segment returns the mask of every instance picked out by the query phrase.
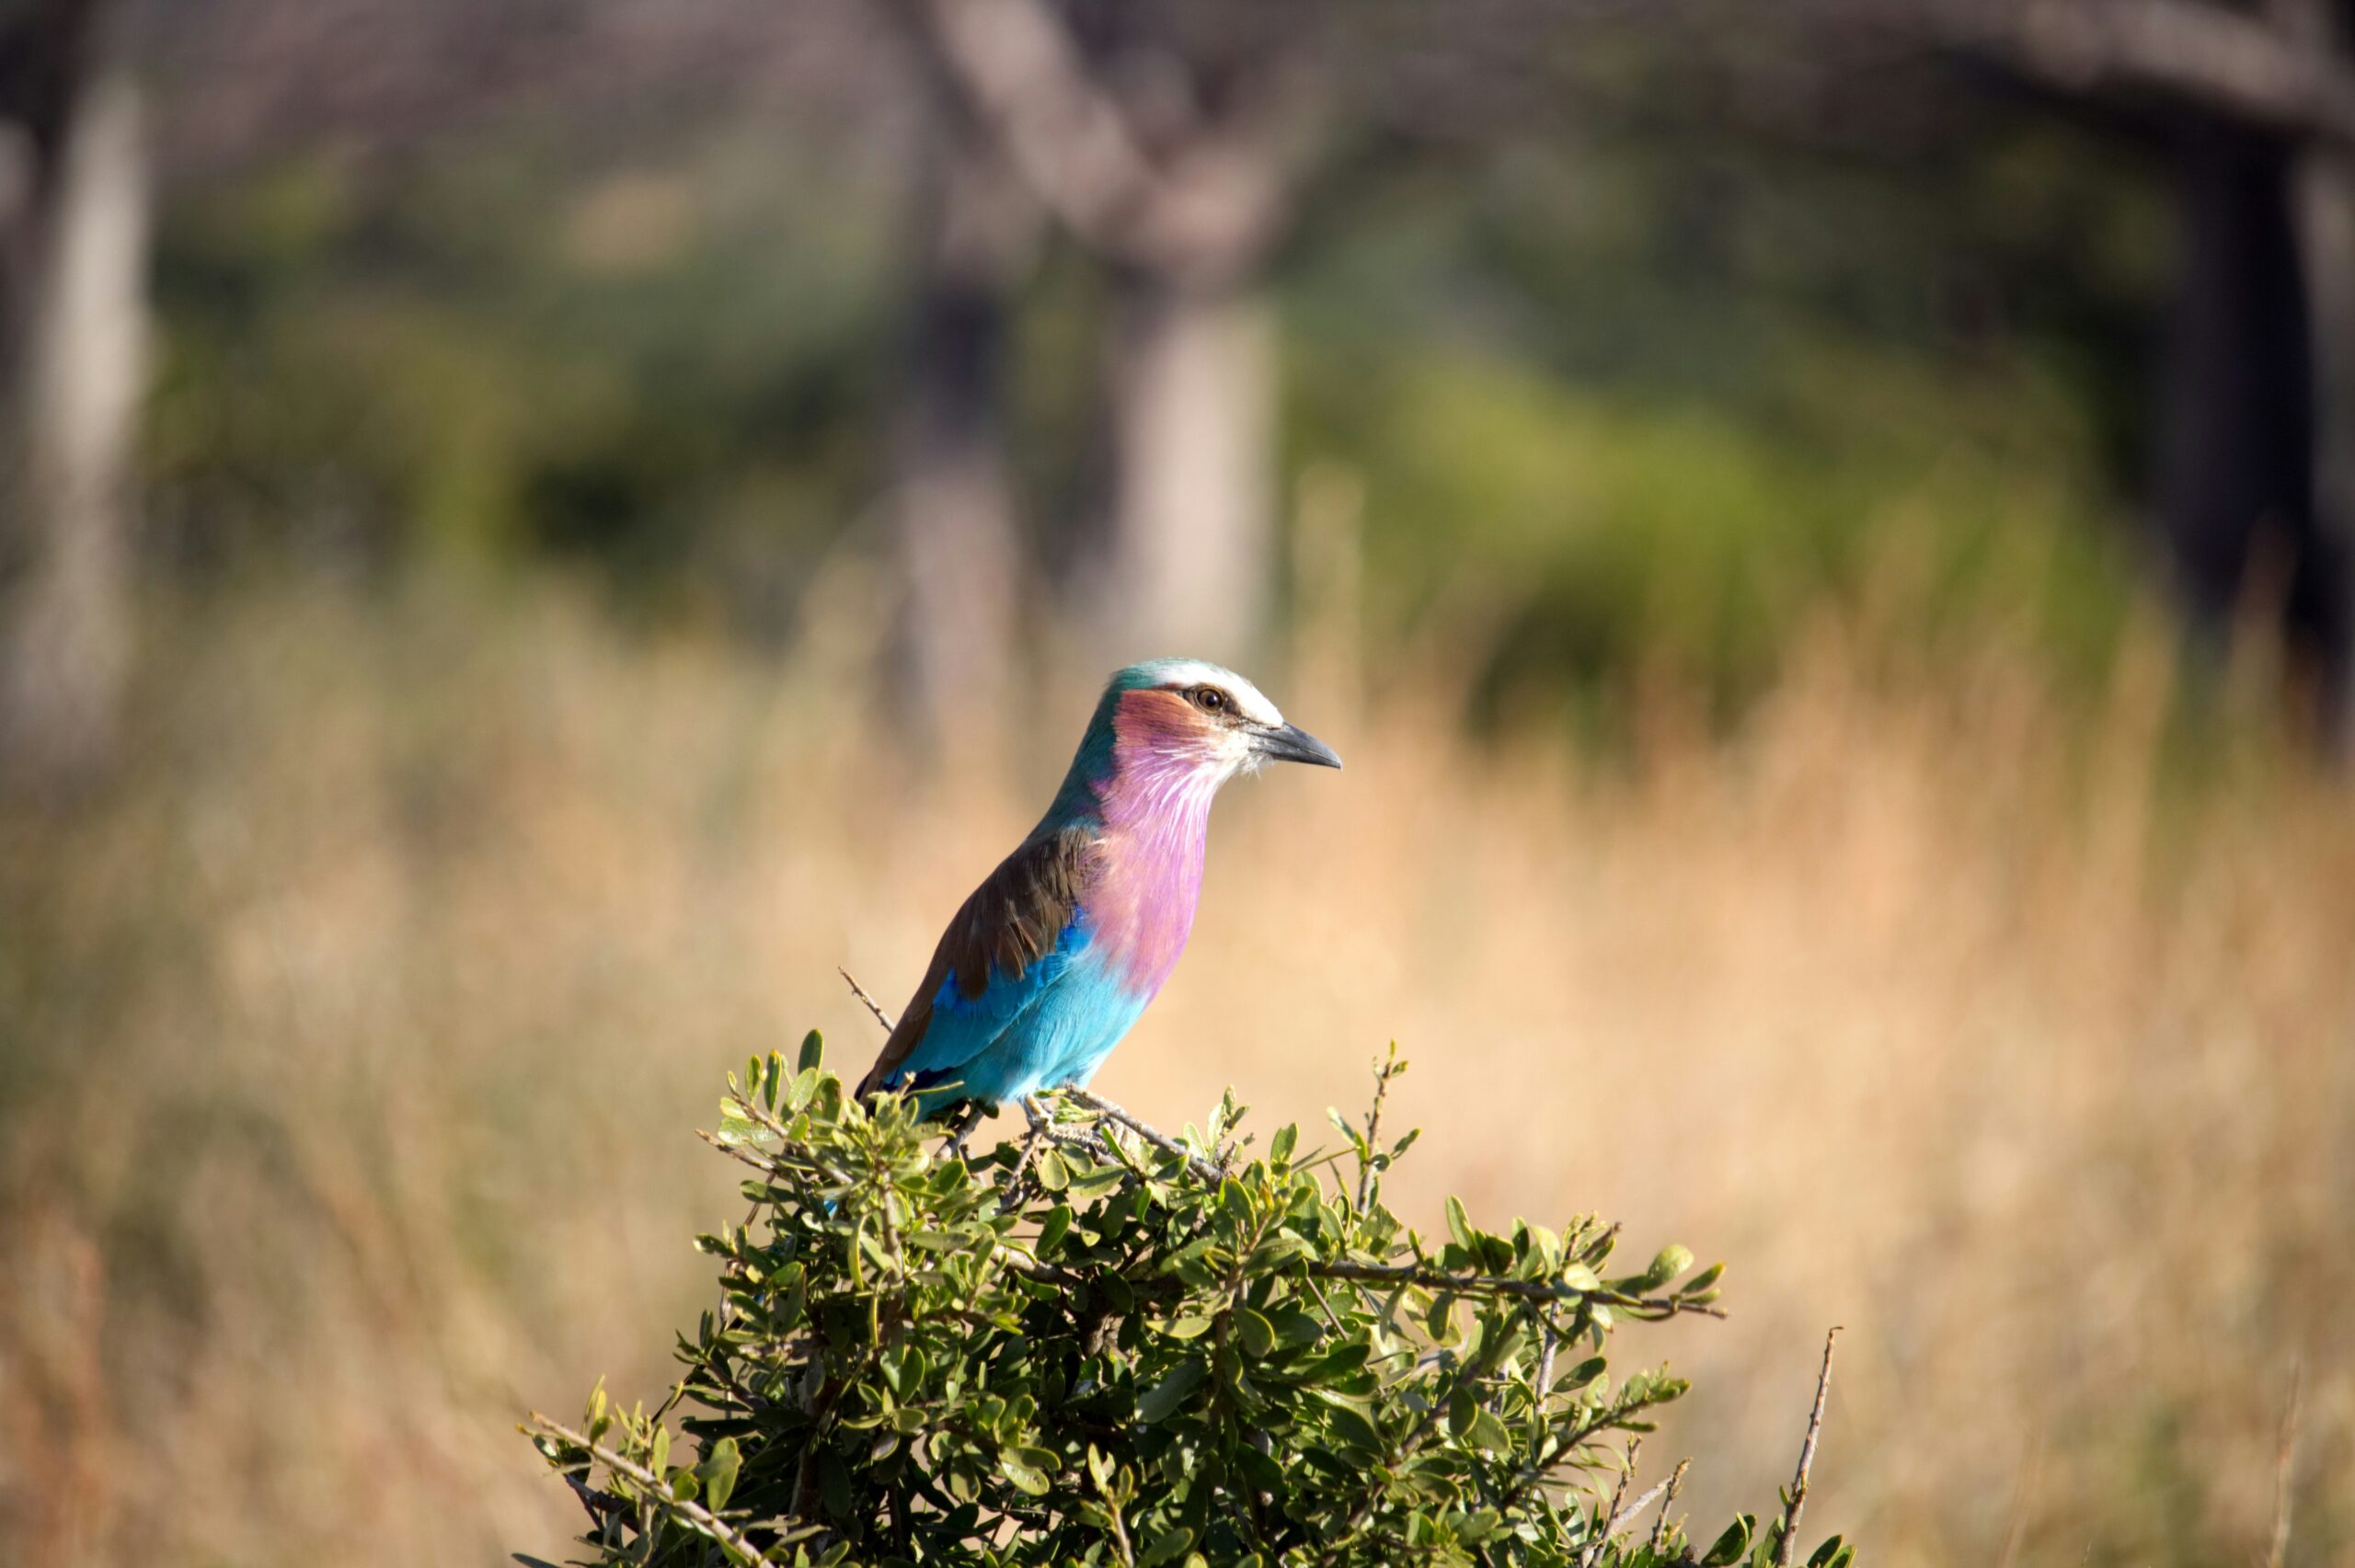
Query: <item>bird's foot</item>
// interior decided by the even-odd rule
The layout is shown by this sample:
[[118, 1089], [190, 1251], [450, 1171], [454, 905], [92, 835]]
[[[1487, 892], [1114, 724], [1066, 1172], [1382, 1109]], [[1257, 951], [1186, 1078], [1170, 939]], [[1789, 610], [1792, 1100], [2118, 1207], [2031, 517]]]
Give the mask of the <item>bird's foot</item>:
[[969, 1104], [957, 1111], [948, 1137], [942, 1147], [942, 1151], [963, 1161], [968, 1158], [967, 1145], [971, 1134], [984, 1117], [982, 1107]]

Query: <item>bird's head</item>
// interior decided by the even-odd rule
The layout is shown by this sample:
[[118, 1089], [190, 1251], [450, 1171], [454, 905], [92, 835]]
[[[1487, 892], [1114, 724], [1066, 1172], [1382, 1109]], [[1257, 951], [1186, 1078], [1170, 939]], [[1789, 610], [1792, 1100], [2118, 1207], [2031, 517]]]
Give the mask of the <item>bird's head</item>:
[[1195, 659], [1160, 659], [1131, 666], [1113, 675], [1096, 716], [1109, 741], [1110, 759], [1119, 772], [1185, 776], [1213, 787], [1239, 773], [1255, 770], [1269, 761], [1296, 761], [1339, 769], [1341, 761], [1330, 748], [1290, 722], [1252, 682], [1226, 669]]

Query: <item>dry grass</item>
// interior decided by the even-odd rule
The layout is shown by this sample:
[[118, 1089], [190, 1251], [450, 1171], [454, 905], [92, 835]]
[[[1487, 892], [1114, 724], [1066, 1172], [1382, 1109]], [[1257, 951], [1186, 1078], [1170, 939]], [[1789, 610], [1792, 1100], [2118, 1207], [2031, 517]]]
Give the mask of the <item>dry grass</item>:
[[[2135, 654], [2089, 728], [2000, 649], [1892, 675], [1828, 624], [1740, 737], [1712, 741], [1662, 699], [1631, 766], [1592, 767], [1546, 742], [1467, 747], [1435, 678], [1361, 691], [1308, 658], [1278, 695], [1350, 759], [1343, 775], [1280, 771], [1223, 803], [1203, 917], [1187, 964], [1099, 1085], [1155, 1120], [1183, 1121], [1235, 1081], [1271, 1123], [1360, 1099], [1366, 1059], [1394, 1035], [1416, 1060], [1393, 1113], [1429, 1130], [1397, 1202], [1428, 1213], [1446, 1188], [1491, 1213], [1596, 1208], [1729, 1263], [1732, 1322], [1672, 1328], [1664, 1346], [1702, 1389], [1648, 1459], [1695, 1453], [1694, 1511], [1767, 1504], [1790, 1470], [1825, 1324], [1848, 1324], [1809, 1518], [1863, 1539], [1877, 1562], [2084, 1562], [2255, 1561], [2270, 1525], [2276, 1425], [2293, 1358], [2306, 1368], [2292, 1562], [2355, 1558], [2355, 801], [2257, 743], [2197, 791], [2159, 784], [2165, 659]], [[818, 1023], [855, 1059], [873, 1029], [832, 974], [841, 961], [897, 1006], [946, 911], [1027, 823], [1066, 752], [1082, 693], [1043, 695], [1009, 771], [960, 756], [919, 770], [854, 716], [867, 608], [849, 578], [818, 596], [836, 608], [782, 666], [695, 640], [635, 643], [553, 598], [497, 612], [432, 594], [377, 606], [281, 592], [160, 611], [129, 777], [73, 819], [0, 822], [0, 1560], [31, 1562], [416, 1563], [559, 1553], [572, 1510], [511, 1426], [527, 1406], [568, 1410], [600, 1373], [630, 1394], [657, 1389], [665, 1338], [706, 1294], [688, 1235], [728, 1212], [729, 1173], [694, 1141], [724, 1067]]]

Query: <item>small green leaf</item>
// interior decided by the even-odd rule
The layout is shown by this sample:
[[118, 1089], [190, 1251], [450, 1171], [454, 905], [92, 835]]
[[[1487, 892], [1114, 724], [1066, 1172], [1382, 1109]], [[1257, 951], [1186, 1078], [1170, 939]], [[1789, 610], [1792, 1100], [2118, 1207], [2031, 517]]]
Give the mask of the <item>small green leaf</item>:
[[1059, 1204], [1046, 1215], [1040, 1224], [1040, 1230], [1036, 1244], [1036, 1252], [1042, 1257], [1058, 1246], [1071, 1228], [1074, 1214], [1068, 1204]]
[[739, 1474], [741, 1459], [738, 1446], [733, 1437], [723, 1437], [714, 1444], [706, 1459], [696, 1467], [696, 1473], [701, 1480], [706, 1505], [715, 1511], [724, 1507], [732, 1493]]
[[1154, 1539], [1137, 1559], [1138, 1568], [1154, 1568], [1186, 1552], [1195, 1540], [1195, 1530], [1184, 1526], [1178, 1526], [1167, 1530]]
[[812, 1029], [804, 1037], [800, 1044], [797, 1063], [797, 1072], [805, 1071], [821, 1067], [824, 1049], [822, 1036], [818, 1030]]
[[1138, 1418], [1145, 1424], [1157, 1423], [1175, 1412], [1190, 1393], [1205, 1380], [1208, 1366], [1198, 1355], [1180, 1363], [1155, 1386], [1139, 1399]]
[[1729, 1568], [1741, 1558], [1749, 1544], [1755, 1524], [1754, 1516], [1744, 1514], [1737, 1517], [1700, 1558], [1702, 1568]]
[[1271, 1164], [1280, 1168], [1289, 1162], [1297, 1144], [1298, 1129], [1296, 1124], [1288, 1124], [1274, 1134], [1269, 1144], [1269, 1160]]
[[1051, 1193], [1061, 1193], [1070, 1185], [1069, 1169], [1060, 1153], [1051, 1149], [1040, 1153], [1032, 1168], [1041, 1188]]
[[1444, 1208], [1446, 1223], [1451, 1239], [1459, 1246], [1476, 1254], [1476, 1234], [1469, 1223], [1467, 1215], [1460, 1200], [1452, 1196], [1445, 1200]]
[[1275, 1347], [1276, 1334], [1272, 1323], [1263, 1315], [1248, 1306], [1235, 1308], [1235, 1321], [1239, 1339], [1246, 1355], [1254, 1358], [1265, 1357]]
[[1061, 1469], [1061, 1459], [1053, 1451], [1040, 1447], [1025, 1446], [1011, 1450], [1014, 1457], [1025, 1466], [1051, 1475]]

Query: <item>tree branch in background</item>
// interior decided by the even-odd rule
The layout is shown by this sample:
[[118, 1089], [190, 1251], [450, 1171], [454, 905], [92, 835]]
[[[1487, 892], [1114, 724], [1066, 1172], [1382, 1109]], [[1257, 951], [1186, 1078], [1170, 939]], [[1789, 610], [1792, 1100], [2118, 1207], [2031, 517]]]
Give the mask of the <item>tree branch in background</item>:
[[1821, 0], [1817, 15], [1826, 26], [1858, 24], [1980, 58], [2027, 81], [2074, 97], [2101, 93], [2146, 96], [2277, 133], [2355, 145], [2355, 73], [2343, 62], [2257, 14], [2200, 0]]
[[129, 554], [130, 453], [144, 382], [148, 161], [138, 88], [112, 62], [112, 6], [102, 0], [47, 0], [17, 8], [0, 28], [0, 762], [19, 782], [47, 792], [68, 787], [105, 763], [130, 658]]
[[1228, 281], [1258, 261], [1291, 201], [1281, 147], [1292, 117], [1274, 101], [1292, 97], [1276, 85], [1286, 73], [1272, 64], [1241, 107], [1214, 120], [1198, 117], [1158, 159], [1150, 154], [1115, 92], [1101, 79], [1063, 20], [1043, 0], [903, 0], [924, 37], [980, 120], [989, 127], [1034, 194], [1081, 243], [1109, 259], [1185, 279], [1197, 285]]

